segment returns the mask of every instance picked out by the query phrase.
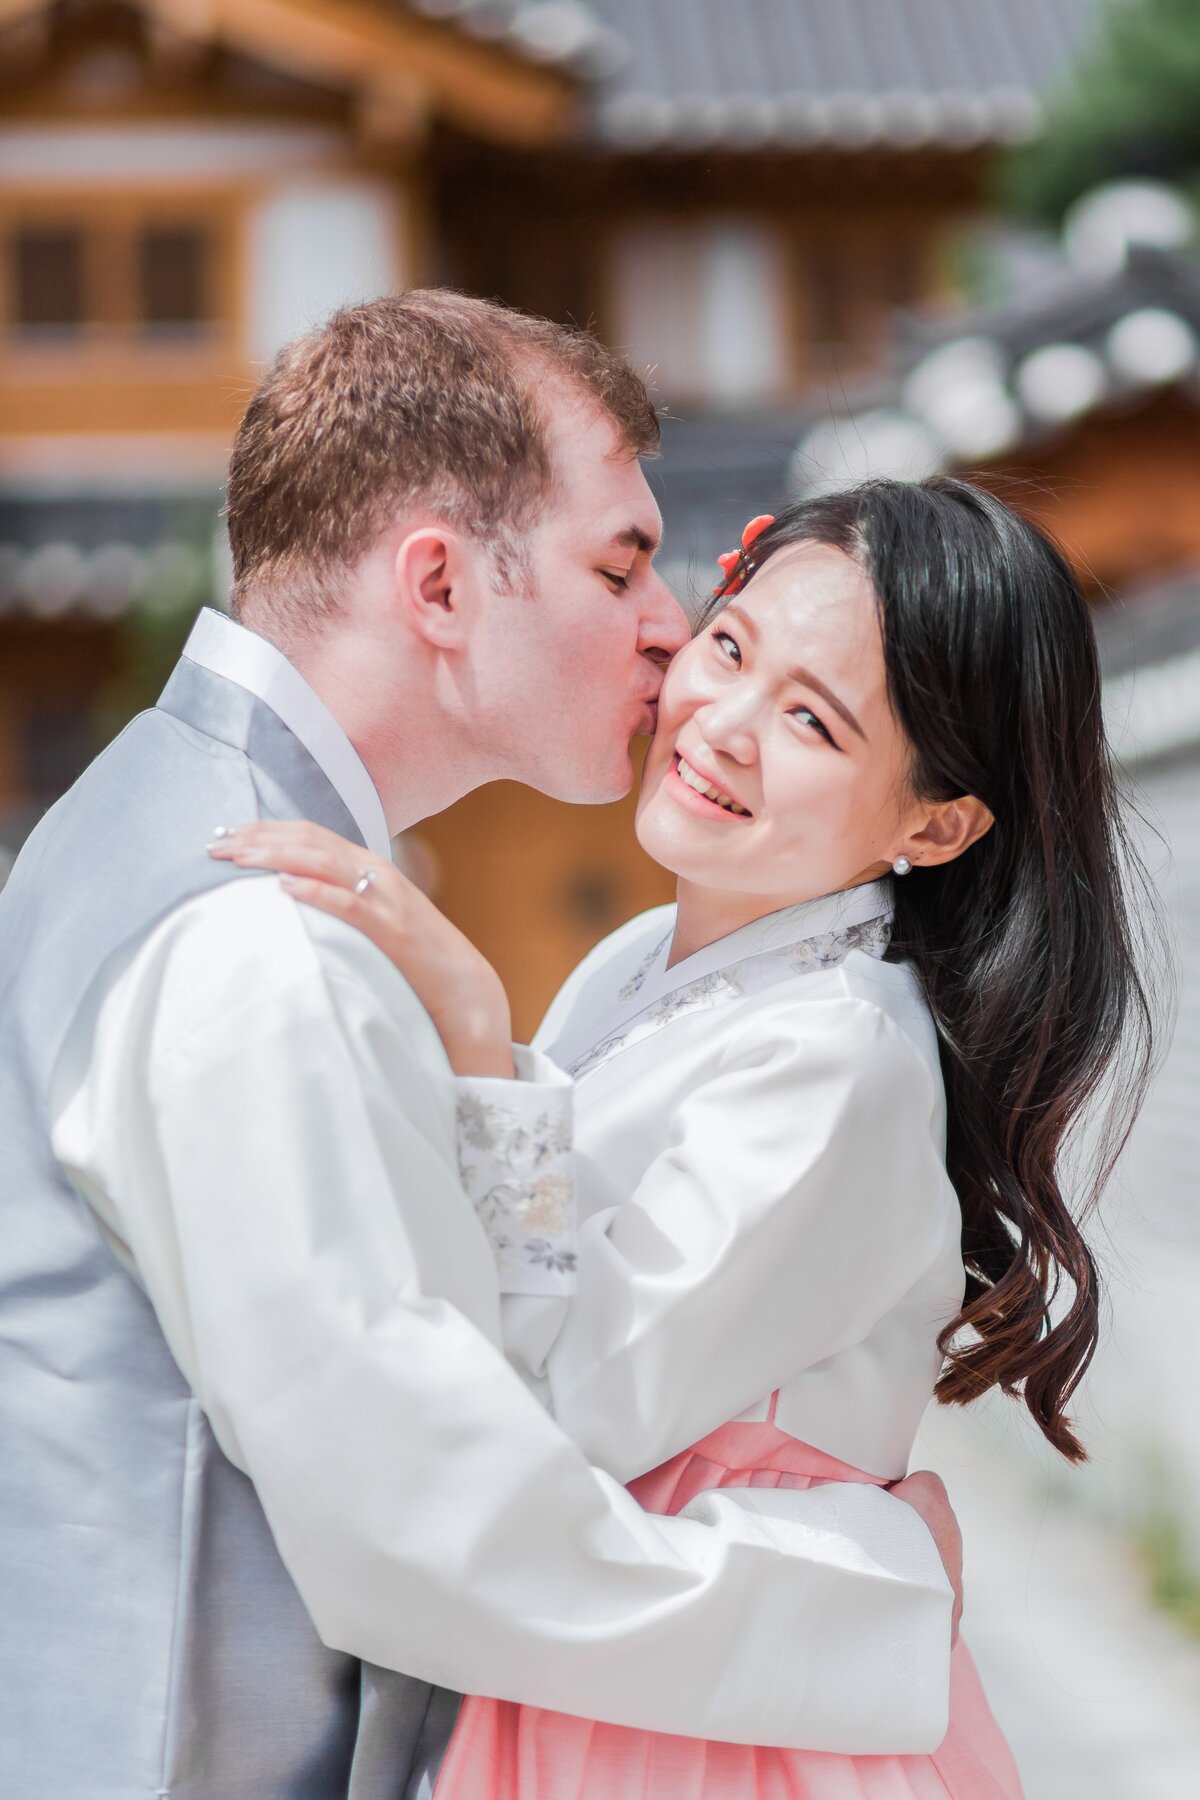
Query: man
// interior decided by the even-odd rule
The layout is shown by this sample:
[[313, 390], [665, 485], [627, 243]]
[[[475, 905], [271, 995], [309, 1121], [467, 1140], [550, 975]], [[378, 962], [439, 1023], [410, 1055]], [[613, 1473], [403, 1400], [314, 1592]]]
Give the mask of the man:
[[[0, 1791], [33, 1800], [144, 1794], [181, 1800], [381, 1800], [430, 1793], [461, 1689], [692, 1735], [870, 1751], [932, 1748], [944, 1728], [952, 1594], [933, 1539], [912, 1506], [870, 1488], [790, 1498], [785, 1519], [761, 1490], [703, 1496], [678, 1520], [649, 1517], [566, 1441], [502, 1359], [496, 1271], [455, 1169], [452, 1077], [430, 1022], [401, 978], [362, 937], [203, 854], [213, 827], [259, 815], [313, 817], [386, 856], [390, 837], [485, 781], [508, 776], [570, 801], [607, 801], [630, 785], [629, 739], [650, 724], [663, 661], [685, 640], [685, 621], [651, 567], [660, 521], [637, 461], [658, 430], [641, 382], [592, 340], [452, 294], [416, 293], [348, 311], [282, 354], [251, 402], [232, 456], [228, 506], [239, 623], [204, 614], [157, 708], [136, 720], [32, 834], [0, 903], [0, 1129], [5, 1147], [5, 1226], [0, 1252], [0, 1514], [10, 1567], [0, 1617]], [[549, 1072], [528, 1059], [517, 1091], [533, 1109], [561, 1102]], [[954, 1528], [930, 1482], [909, 1488], [954, 1556]]]

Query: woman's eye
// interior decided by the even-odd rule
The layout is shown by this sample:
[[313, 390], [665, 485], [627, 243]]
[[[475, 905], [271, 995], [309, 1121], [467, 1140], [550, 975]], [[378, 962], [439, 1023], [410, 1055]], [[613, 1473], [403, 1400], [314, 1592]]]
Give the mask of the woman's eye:
[[727, 631], [720, 629], [715, 629], [710, 635], [735, 664], [740, 664], [741, 660], [740, 647], [734, 638]]
[[791, 716], [799, 721], [810, 725], [834, 748], [838, 747], [830, 733], [821, 720], [809, 708], [801, 706], [791, 709]]
[[629, 587], [629, 572], [604, 568], [601, 573], [606, 580], [613, 584], [615, 590], [623, 590]]

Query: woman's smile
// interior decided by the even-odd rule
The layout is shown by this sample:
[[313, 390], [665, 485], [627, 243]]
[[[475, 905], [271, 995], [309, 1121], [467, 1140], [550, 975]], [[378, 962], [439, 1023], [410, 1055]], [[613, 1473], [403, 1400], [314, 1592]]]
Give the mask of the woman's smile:
[[715, 818], [720, 814], [727, 818], [751, 818], [751, 812], [725, 789], [714, 782], [676, 750], [666, 781], [667, 791], [673, 799], [701, 815]]

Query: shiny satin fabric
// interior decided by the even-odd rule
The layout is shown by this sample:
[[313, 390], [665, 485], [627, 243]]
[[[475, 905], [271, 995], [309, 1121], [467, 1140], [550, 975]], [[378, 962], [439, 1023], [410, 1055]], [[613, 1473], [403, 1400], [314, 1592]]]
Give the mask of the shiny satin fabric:
[[313, 759], [270, 709], [245, 690], [184, 658], [156, 708], [138, 717], [34, 830], [0, 898], [0, 1491], [5, 1586], [0, 1611], [0, 1793], [28, 1800], [166, 1800], [424, 1800], [457, 1712], [457, 1697], [322, 1646], [280, 1559], [250, 1481], [225, 1458], [174, 1361], [148, 1301], [52, 1158], [46, 1096], [69, 1027], [90, 1003], [104, 962], [180, 903], [241, 873], [203, 854], [213, 826], [258, 816], [308, 817], [362, 842], [347, 809]]

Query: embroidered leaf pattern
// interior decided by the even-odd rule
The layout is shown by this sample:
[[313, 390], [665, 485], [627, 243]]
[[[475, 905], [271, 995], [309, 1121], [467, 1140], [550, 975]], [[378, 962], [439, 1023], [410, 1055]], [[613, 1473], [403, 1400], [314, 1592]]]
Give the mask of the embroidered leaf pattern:
[[[632, 1015], [621, 1032], [603, 1039], [567, 1067], [574, 1079], [593, 1071], [634, 1041], [688, 1013], [739, 999], [778, 978], [781, 963], [788, 974], [805, 974], [837, 966], [855, 949], [876, 959], [883, 957], [891, 937], [891, 919], [880, 917], [864, 923], [833, 929], [784, 948], [757, 953], [723, 970], [710, 973], [674, 990], [640, 1013]], [[630, 981], [620, 991], [620, 999], [633, 999], [662, 948], [661, 942]]]
[[570, 1162], [573, 1143], [569, 1095], [564, 1091], [561, 1105], [548, 1105], [529, 1121], [517, 1105], [507, 1105], [462, 1087], [457, 1102], [460, 1174], [485, 1231], [502, 1278], [537, 1266], [548, 1273], [564, 1274], [574, 1270], [574, 1190]]
[[575, 1269], [578, 1255], [572, 1250], [563, 1250], [555, 1248], [547, 1239], [531, 1239], [526, 1247], [532, 1261], [558, 1272], [569, 1272]]
[[856, 950], [878, 959], [884, 955], [891, 937], [891, 921], [885, 917], [831, 931], [803, 941], [792, 947], [788, 959], [794, 973], [803, 973], [839, 965], [850, 952]]
[[628, 1001], [636, 997], [644, 985], [650, 971], [668, 942], [671, 934], [668, 932], [644, 958], [632, 975], [619, 990], [618, 997], [623, 1001]]

